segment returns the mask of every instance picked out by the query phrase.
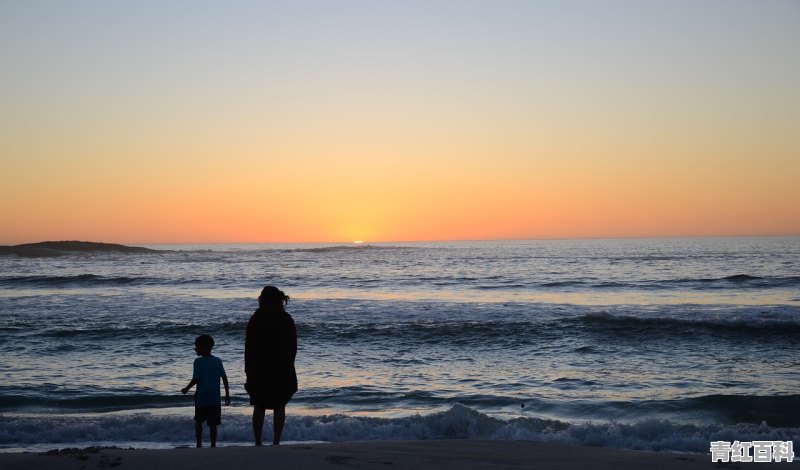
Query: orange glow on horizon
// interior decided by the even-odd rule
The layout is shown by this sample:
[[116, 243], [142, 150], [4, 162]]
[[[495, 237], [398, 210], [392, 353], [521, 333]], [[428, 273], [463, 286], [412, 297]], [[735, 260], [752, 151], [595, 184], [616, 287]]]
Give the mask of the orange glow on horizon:
[[800, 235], [800, 137], [800, 69], [795, 46], [800, 39], [791, 8], [784, 3], [687, 6], [668, 2], [604, 12], [602, 21], [556, 2], [513, 2], [502, 9], [468, 2], [446, 15], [426, 2], [411, 1], [393, 8], [390, 21], [381, 8], [304, 8], [260, 2], [231, 9], [215, 6], [188, 10], [163, 5], [173, 16], [122, 3], [107, 7], [113, 26], [96, 19], [87, 5], [53, 6], [59, 14], [41, 15], [33, 2], [9, 2], [0, 18], [4, 64], [0, 126], [0, 244], [73, 239], [134, 244], [395, 241], [696, 236]]

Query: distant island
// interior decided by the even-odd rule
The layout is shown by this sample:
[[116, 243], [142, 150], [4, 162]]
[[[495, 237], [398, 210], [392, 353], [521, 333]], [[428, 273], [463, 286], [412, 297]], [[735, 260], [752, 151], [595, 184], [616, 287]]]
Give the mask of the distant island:
[[45, 241], [43, 242], [33, 243], [10, 246], [0, 246], [0, 255], [15, 255], [21, 257], [52, 257], [84, 252], [85, 253], [127, 253], [131, 254], [152, 253], [157, 253], [161, 251], [140, 247], [134, 247], [117, 244], [77, 241]]

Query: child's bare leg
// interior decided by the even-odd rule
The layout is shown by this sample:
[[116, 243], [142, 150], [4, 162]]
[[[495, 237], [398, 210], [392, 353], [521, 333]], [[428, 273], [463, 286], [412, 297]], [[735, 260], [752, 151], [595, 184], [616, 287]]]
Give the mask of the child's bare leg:
[[253, 428], [255, 440], [255, 446], [262, 446], [262, 436], [263, 426], [265, 418], [265, 408], [254, 406], [252, 419], [253, 423]]
[[195, 425], [196, 439], [196, 447], [201, 449], [202, 445], [202, 421], [196, 421], [198, 420], [195, 421], [196, 427]]
[[217, 426], [215, 425], [209, 425], [211, 448], [216, 447], [217, 435]]
[[274, 409], [273, 422], [274, 431], [273, 440], [273, 445], [279, 445], [282, 432], [284, 427], [286, 415], [285, 414], [285, 407], [284, 407]]

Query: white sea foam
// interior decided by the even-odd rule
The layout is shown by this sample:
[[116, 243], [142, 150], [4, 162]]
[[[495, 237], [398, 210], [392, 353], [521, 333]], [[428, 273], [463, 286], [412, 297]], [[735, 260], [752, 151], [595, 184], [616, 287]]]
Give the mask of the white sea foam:
[[[536, 418], [517, 418], [508, 420], [491, 417], [462, 405], [454, 405], [449, 411], [397, 418], [371, 418], [341, 415], [313, 416], [289, 416], [283, 438], [287, 441], [328, 441], [462, 439], [531, 440], [644, 450], [706, 452], [710, 440], [791, 440], [800, 434], [800, 428], [776, 428], [765, 425], [696, 425], [678, 424], [664, 420], [651, 420], [630, 424], [608, 422], [575, 424]], [[193, 443], [193, 426], [190, 416], [143, 414], [136, 415], [46, 416], [0, 416], [0, 450], [7, 451], [72, 447], [87, 445], [114, 445], [147, 448], [184, 446]], [[220, 445], [239, 445], [251, 442], [252, 432], [249, 417], [243, 414], [226, 414], [219, 430]], [[269, 434], [271, 422], [268, 418], [264, 431]]]

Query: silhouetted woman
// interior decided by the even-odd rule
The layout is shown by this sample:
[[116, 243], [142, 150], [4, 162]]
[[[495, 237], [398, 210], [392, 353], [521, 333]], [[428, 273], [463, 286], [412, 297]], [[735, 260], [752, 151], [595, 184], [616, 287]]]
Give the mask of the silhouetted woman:
[[265, 286], [259, 297], [259, 307], [250, 319], [247, 328], [245, 346], [245, 369], [247, 380], [245, 387], [250, 397], [250, 403], [253, 407], [253, 427], [256, 446], [262, 445], [262, 432], [266, 409], [274, 410], [273, 422], [274, 428], [273, 445], [279, 445], [285, 421], [285, 406], [297, 390], [297, 381], [294, 363], [297, 349], [296, 327], [292, 318], [284, 309], [290, 298], [274, 286]]

